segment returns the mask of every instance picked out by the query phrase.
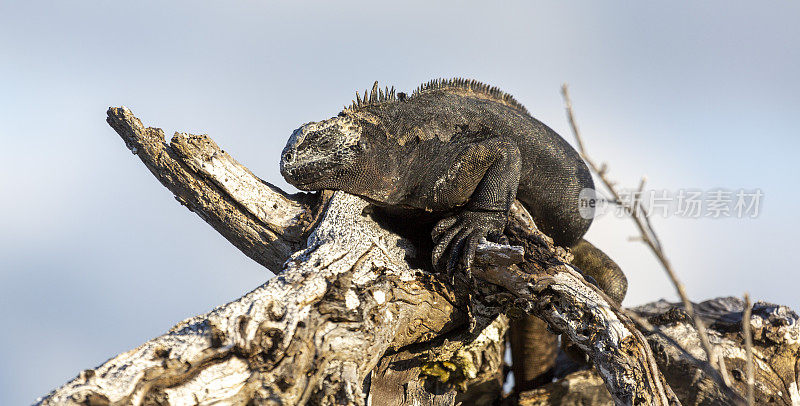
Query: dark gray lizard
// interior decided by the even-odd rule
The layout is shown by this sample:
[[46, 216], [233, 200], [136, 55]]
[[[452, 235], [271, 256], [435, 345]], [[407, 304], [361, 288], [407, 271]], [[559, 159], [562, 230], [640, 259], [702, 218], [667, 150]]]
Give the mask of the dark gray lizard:
[[377, 83], [335, 117], [323, 121], [307, 123], [293, 132], [282, 154], [280, 170], [286, 181], [303, 190], [335, 189], [362, 196], [393, 214], [409, 218], [435, 218], [438, 222], [431, 233], [435, 244], [432, 254], [433, 264], [440, 269], [469, 271], [480, 238], [502, 242], [508, 211], [515, 198], [524, 204], [541, 230], [554, 239], [556, 244], [573, 248], [577, 265], [616, 301], [621, 303], [627, 288], [627, 280], [615, 263], [582, 238], [592, 221], [592, 212], [579, 212], [580, 193], [593, 193], [594, 185], [587, 166], [576, 151], [554, 131], [533, 117], [511, 95], [477, 81], [462, 79], [438, 80], [421, 85], [410, 96], [387, 89], [379, 89]]

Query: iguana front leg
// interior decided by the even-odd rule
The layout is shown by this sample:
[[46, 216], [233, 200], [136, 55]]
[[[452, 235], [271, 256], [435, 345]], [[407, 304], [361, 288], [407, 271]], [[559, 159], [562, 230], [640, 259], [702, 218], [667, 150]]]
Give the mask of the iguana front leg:
[[453, 216], [442, 219], [433, 229], [432, 236], [435, 246], [432, 255], [433, 265], [440, 270], [446, 270], [451, 277], [457, 269], [469, 274], [477, 246], [481, 239], [485, 238], [499, 242], [505, 242], [503, 233], [507, 220], [507, 214], [515, 198], [520, 179], [521, 163], [520, 152], [515, 144], [502, 138], [495, 138], [472, 145], [465, 150], [451, 167], [446, 176], [446, 185], [439, 188], [434, 192], [441, 198], [443, 194], [457, 195], [465, 193], [465, 188], [471, 187], [473, 191], [462, 211]]

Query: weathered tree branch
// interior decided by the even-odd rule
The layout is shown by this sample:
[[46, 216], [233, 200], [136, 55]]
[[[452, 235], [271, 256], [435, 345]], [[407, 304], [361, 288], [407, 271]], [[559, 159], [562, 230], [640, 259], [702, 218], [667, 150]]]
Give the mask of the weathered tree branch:
[[314, 208], [318, 204], [316, 195], [302, 194], [289, 195], [272, 185], [258, 178], [223, 151], [207, 136], [175, 133], [169, 146], [165, 143], [163, 131], [158, 128], [146, 127], [125, 107], [108, 109], [107, 122], [122, 138], [129, 149], [142, 160], [145, 165], [162, 184], [173, 193], [178, 201], [197, 214], [247, 256], [271, 270], [278, 271], [288, 257], [302, 247], [305, 233], [317, 212]]
[[617, 404], [675, 404], [679, 403], [660, 373], [646, 340], [624, 313], [568, 263], [570, 255], [541, 234], [520, 204], [514, 207], [507, 233], [516, 247], [485, 243], [479, 248], [475, 275], [491, 283], [472, 286], [460, 278], [454, 288], [428, 270], [429, 252], [420, 251], [418, 241], [375, 214], [364, 200], [337, 191], [330, 199], [304, 194], [289, 196], [251, 174], [206, 137], [177, 133], [169, 146], [164, 143], [162, 130], [144, 127], [127, 109], [109, 109], [109, 122], [157, 178], [185, 204], [251, 258], [273, 270], [282, 269], [278, 276], [236, 301], [178, 324], [171, 331], [80, 375], [42, 400], [42, 404], [94, 403], [171, 404], [188, 402], [206, 404], [221, 401], [240, 403], [388, 404], [389, 399], [426, 404], [453, 404], [456, 398], [477, 404], [496, 402], [503, 376], [502, 358], [507, 320], [497, 315], [531, 313], [545, 320], [554, 332], [565, 334], [589, 355]]

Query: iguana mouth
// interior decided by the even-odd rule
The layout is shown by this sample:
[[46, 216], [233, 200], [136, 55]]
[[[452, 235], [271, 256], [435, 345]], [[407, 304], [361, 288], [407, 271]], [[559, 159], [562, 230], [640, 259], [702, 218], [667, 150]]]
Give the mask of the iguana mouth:
[[337, 166], [332, 164], [323, 162], [311, 162], [290, 169], [286, 172], [293, 178], [299, 178], [298, 181], [303, 182], [312, 182], [319, 179], [320, 176], [323, 176], [327, 173], [332, 171]]
[[300, 189], [305, 189], [312, 185], [316, 181], [309, 181], [307, 182], [294, 182], [294, 186]]
[[318, 179], [305, 182], [289, 182], [298, 189], [306, 191], [320, 190], [331, 187], [326, 185], [325, 181], [329, 179], [324, 176], [320, 176]]
[[313, 186], [322, 184], [329, 179], [335, 177], [337, 170], [340, 165], [333, 164], [329, 162], [323, 162], [317, 161], [308, 163], [288, 169], [284, 170], [283, 175], [286, 180], [297, 188], [306, 190], [317, 189]]

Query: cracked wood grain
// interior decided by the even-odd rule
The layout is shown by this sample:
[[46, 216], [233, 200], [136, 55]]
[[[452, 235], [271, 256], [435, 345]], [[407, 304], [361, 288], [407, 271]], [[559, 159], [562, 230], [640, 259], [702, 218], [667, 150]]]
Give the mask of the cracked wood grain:
[[[266, 403], [272, 401], [282, 404], [363, 404], [369, 389], [362, 385], [386, 351], [431, 338], [463, 320], [448, 298], [429, 288], [429, 278], [405, 264], [406, 255], [415, 255], [413, 247], [361, 214], [367, 203], [354, 196], [337, 193], [309, 238], [307, 248], [292, 255], [279, 275], [241, 298], [207, 313], [181, 322], [165, 334], [81, 374], [40, 401], [42, 405], [81, 404], [181, 404], [188, 399], [203, 405], [221, 401], [231, 404]], [[201, 387], [202, 397], [191, 398]]]

